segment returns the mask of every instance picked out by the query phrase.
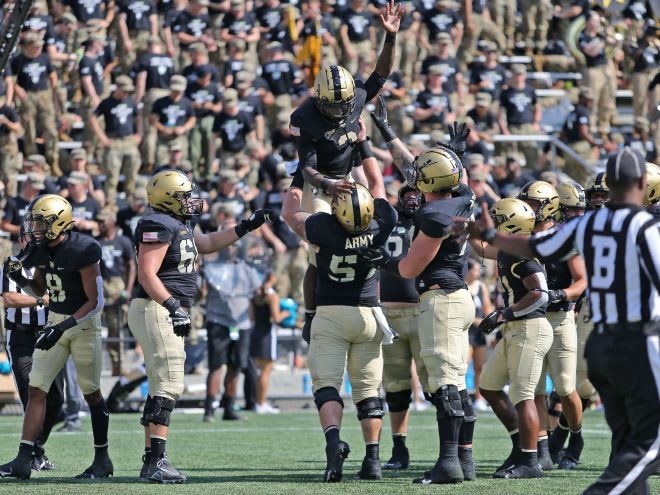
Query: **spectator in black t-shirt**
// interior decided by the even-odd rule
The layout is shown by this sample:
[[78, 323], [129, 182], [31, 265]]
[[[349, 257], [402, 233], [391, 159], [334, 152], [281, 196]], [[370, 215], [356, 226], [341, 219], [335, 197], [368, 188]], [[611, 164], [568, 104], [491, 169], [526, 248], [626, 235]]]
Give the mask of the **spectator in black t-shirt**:
[[[533, 135], [541, 133], [540, 125], [542, 114], [542, 109], [540, 104], [537, 100], [534, 88], [527, 84], [527, 71], [525, 66], [521, 64], [515, 64], [511, 67], [512, 72], [511, 81], [508, 88], [501, 93], [498, 121], [503, 134], [526, 135]], [[525, 156], [528, 166], [535, 167], [538, 159], [538, 149], [534, 140], [525, 142], [516, 143], [511, 148], [521, 151]]]
[[118, 0], [117, 33], [117, 49], [119, 53], [122, 66], [125, 72], [130, 68], [138, 57], [148, 50], [150, 36], [158, 36], [158, 19], [154, 0]]
[[351, 7], [344, 12], [340, 29], [340, 36], [343, 52], [342, 65], [352, 74], [356, 73], [361, 59], [372, 56], [376, 45], [376, 39], [375, 20], [371, 13], [366, 9], [367, 4], [366, 0], [351, 0]]
[[428, 56], [422, 63], [421, 71], [423, 75], [427, 75], [428, 71], [431, 66], [440, 67], [443, 78], [443, 90], [449, 95], [452, 106], [456, 108], [458, 103], [462, 102], [464, 97], [465, 91], [464, 83], [458, 60], [452, 56], [450, 50], [451, 38], [447, 32], [438, 33], [436, 48], [436, 54]]
[[71, 172], [67, 180], [67, 185], [69, 193], [68, 200], [72, 208], [74, 223], [74, 229], [79, 232], [84, 234], [91, 235], [98, 230], [98, 225], [95, 219], [102, 208], [99, 203], [89, 194], [89, 175], [83, 172]]
[[59, 188], [58, 194], [67, 199], [69, 192], [67, 186], [67, 181], [71, 172], [79, 172], [86, 173], [90, 176], [90, 181], [88, 185], [88, 189], [90, 194], [101, 206], [105, 206], [105, 194], [101, 186], [101, 182], [97, 175], [91, 175], [87, 169], [88, 161], [88, 156], [85, 148], [75, 148], [69, 155], [69, 171], [58, 180], [57, 185]]
[[217, 85], [212, 83], [212, 71], [210, 65], [201, 65], [196, 68], [196, 80], [187, 84], [186, 95], [192, 102], [196, 118], [196, 122], [189, 136], [189, 142], [190, 160], [193, 165], [196, 180], [204, 179], [211, 179], [213, 174], [212, 164], [214, 160], [210, 146], [213, 130], [214, 117], [223, 106]]
[[[125, 303], [130, 300], [136, 278], [136, 268], [135, 253], [131, 239], [120, 233], [117, 228], [117, 217], [113, 210], [107, 209], [99, 212], [96, 218], [100, 235], [96, 238], [101, 247], [102, 254], [100, 265], [105, 303], [104, 308], [104, 315], [110, 339], [119, 339], [126, 311]], [[112, 367], [112, 376], [118, 376], [122, 373], [120, 367], [122, 349], [119, 341], [109, 341], [108, 350]]]
[[81, 25], [86, 24], [89, 20], [96, 19], [100, 21], [99, 26], [106, 30], [113, 21], [115, 12], [113, 0], [64, 0], [63, 4], [69, 7], [76, 18]]
[[12, 106], [8, 105], [4, 96], [0, 96], [0, 180], [5, 183], [6, 190], [5, 194], [10, 197], [16, 196], [18, 190], [16, 177], [20, 170], [22, 164], [21, 157], [18, 146], [18, 138], [23, 132], [23, 128], [19, 120], [18, 114]]
[[34, 172], [45, 177], [44, 182], [45, 187], [43, 191], [44, 194], [58, 194], [59, 189], [55, 181], [55, 178], [51, 172], [45, 157], [40, 154], [32, 154], [34, 155], [29, 155], [24, 159], [21, 171], [22, 174], [27, 174]]
[[125, 207], [119, 210], [117, 214], [117, 222], [122, 231], [122, 233], [130, 238], [132, 238], [139, 220], [145, 215], [148, 210], [148, 199], [146, 191], [144, 188], [138, 188], [133, 194], [128, 197], [128, 206]]
[[180, 66], [186, 66], [189, 60], [188, 53], [188, 49], [192, 43], [199, 42], [204, 43], [209, 52], [213, 52], [217, 50], [217, 44], [212, 33], [210, 19], [208, 15], [207, 8], [209, 4], [209, 0], [191, 0], [186, 9], [179, 13], [171, 25], [172, 33], [179, 39], [180, 55]]
[[32, 172], [27, 175], [26, 181], [24, 181], [19, 195], [8, 199], [4, 208], [4, 214], [2, 222], [2, 230], [11, 234], [11, 240], [18, 243], [18, 236], [20, 227], [23, 223], [28, 206], [37, 196], [41, 194], [45, 188], [44, 179], [45, 181], [45, 175]]
[[280, 152], [285, 147], [288, 149], [295, 149], [295, 138], [292, 134], [290, 128], [290, 114], [284, 111], [277, 114], [277, 124], [275, 128], [271, 128], [271, 144], [274, 151]]
[[189, 83], [195, 82], [197, 78], [197, 69], [202, 66], [207, 66], [207, 68], [211, 73], [211, 82], [217, 85], [220, 81], [220, 74], [215, 65], [209, 64], [209, 57], [207, 48], [203, 43], [197, 42], [192, 44], [189, 48], [190, 64], [182, 69], [181, 74], [187, 79]]
[[[476, 196], [475, 204], [480, 205], [486, 203], [489, 210], [499, 198], [493, 197], [488, 190], [486, 182], [487, 177], [481, 170], [476, 170], [469, 173], [469, 177], [468, 184]], [[474, 209], [477, 218], [481, 212], [479, 208]], [[483, 157], [481, 157], [482, 162], [483, 164]]]
[[264, 115], [265, 111], [262, 99], [262, 94], [265, 94], [265, 89], [259, 90], [255, 89], [255, 81], [253, 76], [247, 71], [239, 71], [234, 77], [235, 88], [238, 92], [240, 110], [250, 117], [251, 121], [251, 127], [254, 129], [257, 141], [264, 142], [265, 138], [265, 122]]
[[284, 58], [283, 47], [281, 43], [277, 42], [272, 42], [267, 47], [270, 56], [269, 60], [262, 65], [262, 79], [267, 83], [268, 91], [263, 99], [270, 107], [269, 116], [269, 127], [273, 129], [276, 125], [275, 116], [282, 111], [286, 111], [290, 114], [292, 110], [292, 99], [291, 97], [294, 92], [294, 87], [302, 81], [302, 75], [299, 69], [291, 62]]
[[153, 175], [154, 175], [164, 170], [179, 170], [184, 172], [187, 174], [192, 171], [192, 167], [187, 167], [190, 162], [183, 159], [183, 147], [179, 142], [174, 142], [168, 147], [169, 157], [167, 163], [161, 165], [154, 170]]
[[[83, 98], [81, 105], [81, 116], [84, 122], [89, 123], [91, 116], [100, 103], [102, 95], [104, 91], [104, 67], [100, 56], [103, 50], [106, 38], [96, 33], [91, 35], [87, 41], [85, 52], [79, 64], [79, 75]], [[95, 156], [95, 150], [97, 146], [97, 138], [91, 126], [86, 125], [84, 129], [84, 144], [91, 156]]]
[[217, 157], [220, 158], [221, 164], [230, 157], [242, 152], [246, 145], [247, 139], [254, 139], [254, 132], [251, 126], [250, 119], [247, 115], [240, 110], [238, 102], [238, 94], [236, 90], [231, 88], [226, 90], [223, 96], [223, 109], [215, 118], [213, 125], [213, 134], [212, 149]]
[[644, 106], [647, 99], [648, 87], [651, 80], [660, 67], [660, 47], [657, 42], [658, 34], [657, 25], [649, 25], [645, 28], [644, 35], [637, 41], [637, 47], [632, 51], [631, 56], [634, 61], [633, 71], [631, 77], [631, 81], [633, 96], [634, 116], [646, 116], [646, 110]]
[[61, 113], [58, 104], [58, 78], [49, 56], [43, 52], [43, 40], [39, 34], [30, 32], [23, 39], [23, 50], [12, 58], [10, 64], [16, 82], [14, 90], [21, 123], [25, 131], [24, 140], [24, 154], [37, 154], [37, 120], [45, 142], [45, 155], [54, 175], [61, 176], [62, 172], [59, 166], [58, 136], [56, 118]]
[[451, 41], [454, 47], [458, 47], [463, 37], [463, 25], [457, 12], [450, 6], [454, 3], [447, 0], [435, 0], [433, 8], [423, 11], [422, 20], [428, 31], [428, 37], [420, 37], [420, 42], [425, 49], [430, 52], [434, 51], [432, 46], [428, 40], [436, 40], [440, 33], [449, 33]]
[[633, 130], [627, 144], [632, 148], [638, 150], [645, 158], [647, 162], [657, 163], [658, 155], [657, 145], [649, 135], [649, 121], [646, 117], [640, 116], [634, 118]]
[[[277, 26], [281, 22], [282, 17], [280, 0], [264, 0], [263, 4], [256, 9], [255, 13], [260, 25], [260, 31], [263, 33], [267, 33]], [[284, 5], [285, 8], [288, 8], [288, 5]]]
[[[116, 78], [116, 88], [110, 96], [102, 101], [91, 117], [90, 123], [104, 149], [103, 170], [106, 175], [105, 190], [108, 205], [115, 205], [116, 194], [118, 190], [119, 176], [124, 170], [124, 191], [129, 194], [133, 192], [141, 164], [140, 153], [138, 147], [141, 140], [142, 123], [137, 107], [132, 95], [135, 90], [132, 80], [127, 76], [123, 75]], [[102, 117], [105, 123], [105, 130], [98, 123], [98, 117]]]
[[453, 121], [454, 117], [453, 109], [446, 93], [443, 89], [443, 71], [441, 67], [433, 65], [429, 68], [426, 89], [417, 95], [413, 117], [417, 132], [430, 132], [436, 129], [443, 129], [446, 124]]
[[[578, 104], [575, 107], [568, 115], [561, 131], [560, 138], [572, 148], [582, 159], [588, 163], [594, 163], [593, 150], [597, 150], [599, 146], [589, 130], [589, 122], [592, 106], [593, 108], [593, 94], [590, 88], [586, 87], [582, 87], [580, 91]], [[586, 184], [593, 174], [592, 170], [586, 169], [570, 155], [565, 154], [565, 172], [575, 181], [586, 186]]]
[[247, 45], [245, 41], [240, 39], [232, 39], [227, 45], [228, 53], [222, 68], [222, 80], [224, 83], [225, 87], [237, 89], [235, 79], [234, 79], [237, 73], [245, 70], [248, 66], [246, 55]]
[[483, 50], [485, 55], [485, 61], [482, 63], [477, 63], [472, 67], [469, 85], [470, 93], [477, 93], [481, 92], [490, 94], [494, 102], [499, 103], [500, 95], [506, 80], [506, 74], [504, 69], [498, 60], [497, 44], [487, 41]]
[[246, 11], [246, 5], [244, 0], [230, 0], [230, 11], [223, 16], [220, 33], [220, 37], [223, 42], [228, 43], [234, 40], [239, 40], [244, 41], [247, 45], [256, 44], [260, 39], [260, 32], [257, 25], [257, 21], [253, 13]]
[[498, 124], [496, 114], [491, 110], [492, 104], [492, 97], [490, 93], [484, 92], [478, 92], [475, 97], [475, 107], [471, 109], [467, 112], [466, 116], [472, 119], [474, 127], [472, 132], [476, 132], [482, 140], [489, 142], [493, 142], [493, 137], [498, 131]]
[[136, 68], [136, 88], [135, 99], [137, 103], [143, 103], [142, 115], [144, 135], [142, 146], [142, 157], [149, 168], [155, 164], [156, 154], [157, 132], [155, 127], [148, 125], [153, 103], [158, 99], [168, 94], [168, 89], [171, 78], [175, 73], [174, 61], [170, 56], [164, 53], [164, 46], [159, 37], [152, 37], [150, 41], [150, 51], [141, 57]]
[[157, 140], [157, 160], [159, 164], [165, 163], [168, 157], [168, 146], [173, 141], [180, 142], [184, 149], [184, 158], [187, 158], [187, 133], [194, 127], [196, 120], [191, 102], [184, 94], [188, 83], [184, 76], [176, 75], [171, 78], [170, 85], [170, 94], [154, 102], [150, 116], [150, 124], [156, 127], [158, 133]]

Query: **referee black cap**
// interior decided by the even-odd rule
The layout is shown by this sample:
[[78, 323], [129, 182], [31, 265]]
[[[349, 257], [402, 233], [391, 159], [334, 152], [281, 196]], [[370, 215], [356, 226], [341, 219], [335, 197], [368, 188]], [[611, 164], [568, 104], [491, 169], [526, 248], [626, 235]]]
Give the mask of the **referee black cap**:
[[609, 157], [606, 166], [606, 174], [608, 186], [622, 184], [629, 184], [642, 178], [646, 173], [646, 168], [645, 159], [640, 152], [628, 146], [625, 146], [617, 151], [617, 153]]

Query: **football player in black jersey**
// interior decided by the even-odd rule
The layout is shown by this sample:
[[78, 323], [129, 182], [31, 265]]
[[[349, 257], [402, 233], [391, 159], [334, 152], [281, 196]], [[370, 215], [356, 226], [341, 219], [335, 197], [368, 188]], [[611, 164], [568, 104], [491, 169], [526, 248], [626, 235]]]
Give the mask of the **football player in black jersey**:
[[350, 451], [347, 443], [340, 440], [339, 430], [343, 409], [343, 402], [339, 394], [345, 367], [348, 371], [352, 389], [352, 398], [356, 407], [366, 445], [366, 453], [357, 476], [361, 479], [380, 479], [382, 475], [379, 457], [379, 441], [384, 411], [378, 394], [382, 379], [383, 365], [381, 342], [390, 329], [377, 322], [379, 310], [377, 272], [360, 253], [360, 248], [371, 247], [378, 249], [385, 244], [397, 220], [396, 211], [382, 198], [373, 199], [366, 187], [358, 185], [348, 192], [337, 195], [333, 203], [333, 214], [324, 212], [310, 214], [302, 211], [300, 202], [292, 223], [292, 230], [315, 247], [318, 267], [317, 302], [317, 313], [312, 322], [309, 362], [315, 400], [326, 439], [326, 465], [324, 482], [341, 482], [343, 463]]
[[[34, 444], [41, 431], [44, 419], [47, 394], [54, 379], [71, 355], [76, 368], [79, 385], [89, 406], [93, 431], [95, 455], [91, 466], [75, 478], [93, 479], [113, 475], [113, 466], [108, 454], [108, 437], [109, 413], [100, 390], [100, 381], [102, 364], [101, 313], [104, 304], [102, 279], [100, 271], [101, 248], [97, 241], [86, 235], [71, 231], [74, 223], [71, 205], [63, 197], [48, 194], [37, 197], [28, 208], [24, 224], [28, 247], [9, 263], [9, 277], [38, 297], [49, 293], [49, 322], [36, 341], [30, 377], [29, 400], [24, 419], [22, 436], [17, 457], [9, 463], [0, 466], [0, 477], [29, 478]], [[35, 268], [33, 279], [28, 279], [21, 275], [22, 264]]]
[[[407, 279], [387, 271], [382, 271], [380, 275], [380, 299], [383, 311], [389, 323], [399, 333], [399, 339], [391, 345], [383, 347], [384, 368], [383, 373], [383, 386], [389, 411], [393, 442], [392, 457], [382, 468], [392, 470], [407, 469], [409, 464], [409, 454], [406, 444], [410, 404], [412, 400], [411, 367], [414, 359], [420, 381], [426, 390], [428, 381], [425, 369], [420, 357], [420, 345], [418, 332], [419, 298], [413, 279]], [[407, 255], [414, 233], [414, 217], [423, 200], [421, 193], [408, 185], [399, 189], [397, 209], [398, 221], [385, 246], [388, 253], [395, 259], [401, 259]]]
[[[295, 136], [300, 166], [283, 204], [283, 217], [291, 226], [298, 202], [310, 213], [323, 211], [329, 213], [334, 195], [339, 192], [349, 193], [353, 186], [349, 176], [353, 167], [359, 167], [361, 162], [357, 148], [360, 131], [359, 118], [367, 102], [376, 96], [392, 71], [395, 53], [396, 38], [404, 12], [400, 4], [394, 5], [394, 0], [390, 0], [380, 20], [386, 33], [383, 47], [374, 70], [366, 82], [355, 82], [351, 74], [343, 67], [334, 65], [320, 69], [314, 83], [314, 95], [292, 113], [290, 123], [291, 134]], [[310, 265], [304, 278], [304, 291], [306, 315], [305, 328], [308, 329], [315, 310], [314, 292], [316, 284], [316, 272], [314, 256], [310, 253]], [[364, 167], [364, 173], [374, 197], [384, 196], [384, 188], [378, 164], [374, 161]]]
[[605, 171], [597, 173], [589, 187], [585, 191], [587, 203], [587, 210], [597, 210], [604, 206], [609, 201], [610, 193], [607, 184]]
[[[577, 331], [575, 322], [574, 303], [587, 288], [586, 271], [583, 260], [580, 256], [574, 256], [567, 260], [545, 264], [548, 287], [549, 304], [546, 310], [546, 317], [553, 329], [554, 336], [552, 346], [545, 357], [542, 377], [549, 372], [562, 406], [565, 421], [557, 428], [572, 432], [571, 443], [560, 463], [559, 455], [565, 439], [555, 436], [550, 446], [547, 431], [549, 424], [545, 390], [545, 382], [542, 378], [537, 385], [535, 400], [540, 423], [538, 446], [538, 461], [543, 470], [554, 470], [554, 463], [559, 463], [560, 468], [571, 469], [578, 465], [583, 445], [581, 432], [582, 404], [576, 389], [577, 343]], [[555, 219], [560, 210], [560, 202], [558, 193], [552, 185], [543, 181], [533, 181], [523, 187], [518, 197], [529, 205], [535, 213], [536, 219], [533, 233], [549, 230], [555, 226]]]
[[148, 202], [153, 212], [141, 218], [134, 233], [134, 241], [138, 255], [138, 278], [140, 290], [129, 306], [128, 325], [143, 350], [146, 370], [149, 380], [149, 392], [140, 423], [145, 427], [145, 453], [139, 478], [158, 483], [182, 483], [187, 478], [169, 463], [165, 447], [172, 410], [183, 388], [185, 355], [183, 338], [189, 334], [191, 327], [189, 312], [197, 289], [196, 261], [198, 253], [206, 254], [218, 251], [230, 245], [249, 232], [259, 227], [270, 218], [267, 210], [259, 210], [233, 228], [208, 234], [193, 231], [188, 219], [201, 213], [202, 200], [194, 197], [196, 187], [184, 173], [174, 170], [167, 170], [155, 174], [147, 185]]
[[[469, 347], [468, 332], [475, 315], [474, 303], [465, 283], [466, 268], [469, 252], [467, 236], [454, 236], [449, 230], [454, 217], [471, 217], [474, 204], [474, 195], [469, 188], [461, 183], [463, 168], [459, 157], [452, 147], [445, 145], [426, 150], [415, 159], [411, 184], [424, 195], [425, 202], [415, 215], [416, 236], [406, 256], [397, 261], [386, 255], [377, 265], [404, 277], [416, 279], [417, 290], [420, 295], [419, 337], [420, 341], [420, 356], [428, 377], [424, 389], [429, 393], [436, 408], [440, 442], [440, 455], [434, 467], [414, 482], [425, 484], [438, 483], [453, 483], [476, 478], [472, 456], [472, 436], [476, 417], [466, 388], [465, 377], [468, 365], [467, 357]], [[452, 197], [457, 190], [459, 195]]]
[[[494, 326], [501, 325], [502, 338], [489, 358], [480, 375], [480, 391], [509, 433], [513, 446], [511, 454], [495, 472], [494, 478], [537, 478], [542, 476], [537, 457], [537, 446], [539, 427], [539, 419], [534, 400], [536, 387], [541, 379], [544, 358], [553, 342], [553, 330], [545, 316], [545, 308], [548, 301], [547, 281], [544, 268], [536, 259], [522, 259], [506, 254], [491, 246], [477, 240], [471, 240], [471, 244], [477, 253], [486, 258], [497, 260], [499, 277], [503, 287], [506, 307], [495, 311], [486, 317], [479, 327], [491, 332]], [[489, 212], [499, 231], [531, 235], [537, 216], [530, 206], [518, 199], [504, 198], [495, 203]], [[481, 214], [489, 215], [485, 203]], [[509, 396], [503, 391], [508, 382]], [[491, 328], [484, 324], [495, 322]]]

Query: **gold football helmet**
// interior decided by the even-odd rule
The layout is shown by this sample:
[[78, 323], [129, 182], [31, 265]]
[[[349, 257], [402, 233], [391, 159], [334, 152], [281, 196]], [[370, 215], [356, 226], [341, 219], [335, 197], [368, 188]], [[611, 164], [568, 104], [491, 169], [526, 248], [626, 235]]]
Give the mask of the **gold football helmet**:
[[[609, 188], [606, 181], [606, 176], [605, 172], [599, 172], [594, 178], [593, 182], [590, 185], [585, 191], [587, 201], [590, 208], [594, 210], [600, 209], [603, 205], [609, 201]], [[597, 195], [593, 197], [595, 193]]]
[[24, 229], [27, 240], [32, 243], [39, 244], [46, 244], [56, 239], [62, 234], [71, 230], [74, 224], [72, 208], [69, 202], [61, 196], [53, 194], [47, 194], [36, 197], [29, 206], [24, 221]]
[[537, 222], [540, 222], [550, 218], [553, 219], [559, 210], [559, 197], [556, 189], [549, 183], [542, 181], [533, 181], [526, 184], [518, 195], [518, 199], [527, 202], [538, 203], [538, 205], [529, 205], [535, 210]]
[[415, 160], [413, 164], [413, 174], [414, 186], [420, 191], [424, 193], [454, 191], [459, 187], [463, 172], [463, 166], [458, 156], [449, 149], [441, 147], [436, 147], [427, 150], [420, 154]]
[[337, 194], [332, 204], [334, 213], [342, 228], [352, 235], [359, 234], [367, 230], [374, 215], [374, 200], [367, 187], [356, 183], [350, 194]]
[[177, 170], [164, 170], [151, 177], [146, 187], [149, 206], [154, 210], [182, 217], [189, 217], [201, 214], [203, 201], [199, 198], [193, 196], [196, 190], [196, 188], [192, 181], [182, 172]]
[[560, 205], [559, 209], [559, 213], [556, 217], [558, 221], [565, 221], [576, 215], [567, 215], [567, 209], [585, 211], [587, 205], [585, 191], [581, 185], [577, 183], [562, 183], [557, 188], [557, 192], [559, 196], [559, 201]]
[[536, 220], [536, 214], [528, 204], [521, 200], [513, 198], [503, 198], [495, 203], [490, 210], [490, 214], [500, 232], [512, 234], [531, 234], [534, 228]]
[[655, 175], [647, 171], [647, 186], [645, 194], [643, 201], [643, 206], [647, 208], [654, 205], [660, 201], [660, 175]]
[[355, 85], [352, 75], [344, 68], [337, 65], [331, 65], [320, 70], [315, 78], [314, 87], [314, 101], [317, 108], [324, 116], [333, 121], [338, 123], [344, 120], [353, 110], [356, 104], [356, 98]]

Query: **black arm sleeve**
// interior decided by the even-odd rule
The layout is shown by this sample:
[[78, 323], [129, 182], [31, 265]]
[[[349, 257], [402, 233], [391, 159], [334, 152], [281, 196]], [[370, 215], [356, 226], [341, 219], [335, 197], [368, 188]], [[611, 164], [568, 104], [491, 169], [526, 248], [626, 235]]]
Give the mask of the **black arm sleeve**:
[[379, 74], [374, 71], [363, 85], [363, 89], [365, 90], [366, 94], [366, 101], [369, 101], [375, 97], [382, 88], [386, 82], [387, 78]]
[[298, 154], [300, 167], [301, 168], [309, 167], [316, 168], [317, 160], [317, 156], [315, 142], [311, 139], [305, 136], [301, 136], [296, 139], [296, 146]]

